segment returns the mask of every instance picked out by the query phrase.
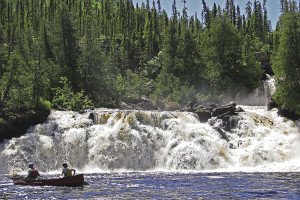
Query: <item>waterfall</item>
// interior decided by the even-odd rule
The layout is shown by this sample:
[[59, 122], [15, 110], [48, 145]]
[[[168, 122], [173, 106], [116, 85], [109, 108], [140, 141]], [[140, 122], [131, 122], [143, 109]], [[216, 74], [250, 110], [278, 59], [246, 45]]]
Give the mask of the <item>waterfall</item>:
[[274, 77], [267, 74], [266, 75], [267, 79], [263, 82], [264, 87], [265, 95], [267, 99], [270, 99], [271, 97], [275, 92], [276, 88], [275, 81]]
[[276, 88], [275, 84], [275, 80], [274, 77], [267, 74], [266, 75], [266, 80], [262, 81], [260, 87], [251, 92], [246, 95], [242, 95], [238, 94], [236, 95], [236, 99], [234, 99], [238, 104], [242, 105], [261, 106], [265, 106], [271, 98], [271, 97], [275, 92]]
[[27, 163], [34, 162], [40, 171], [47, 172], [61, 169], [61, 163], [66, 161], [72, 166], [82, 171], [105, 170], [189, 170], [203, 171], [204, 170], [215, 171], [219, 170], [230, 171], [248, 170], [253, 171], [295, 171], [300, 170], [299, 153], [299, 129], [296, 122], [291, 121], [277, 115], [276, 110], [268, 111], [265, 106], [241, 106], [246, 112], [239, 113], [240, 119], [236, 127], [230, 132], [226, 132], [229, 141], [224, 140], [220, 134], [208, 123], [201, 123], [196, 114], [187, 112], [167, 112], [130, 110], [126, 111], [103, 109], [89, 110], [82, 114], [70, 111], [52, 111], [46, 123], [31, 127], [24, 136], [5, 141], [0, 146], [0, 171], [7, 172], [14, 170], [23, 170], [27, 168]]

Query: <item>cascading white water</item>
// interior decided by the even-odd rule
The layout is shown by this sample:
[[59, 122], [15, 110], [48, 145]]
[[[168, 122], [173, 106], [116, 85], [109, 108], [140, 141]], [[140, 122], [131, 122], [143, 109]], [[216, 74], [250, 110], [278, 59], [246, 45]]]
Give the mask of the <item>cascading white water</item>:
[[[299, 154], [299, 129], [295, 123], [277, 115], [275, 110], [267, 112], [266, 107], [243, 106], [245, 113], [240, 113], [241, 119], [235, 129], [227, 133], [229, 141], [224, 140], [216, 130], [207, 123], [200, 123], [196, 114], [185, 112], [132, 111], [107, 110], [99, 109], [82, 114], [68, 111], [52, 111], [47, 122], [30, 128], [27, 134], [19, 138], [14, 138], [1, 144], [1, 162], [0, 167], [2, 171], [25, 169], [28, 162], [34, 162], [40, 170], [45, 172], [59, 169], [62, 162], [66, 160], [74, 167], [83, 171], [104, 170], [186, 170], [239, 171], [243, 170], [258, 171], [300, 171]], [[95, 113], [96, 120], [88, 119], [91, 112]]]
[[268, 98], [268, 99], [275, 93], [276, 89], [275, 81], [274, 77], [269, 75], [270, 74], [266, 74], [267, 80], [266, 79], [263, 83], [264, 85], [264, 89], [266, 94], [266, 98]]
[[265, 80], [261, 82], [261, 86], [252, 92], [247, 94], [247, 95], [242, 94], [244, 95], [237, 94], [234, 101], [241, 105], [258, 106], [265, 106], [271, 98], [272, 96], [275, 92], [276, 88], [275, 81], [274, 77], [267, 74], [266, 75], [266, 80]]

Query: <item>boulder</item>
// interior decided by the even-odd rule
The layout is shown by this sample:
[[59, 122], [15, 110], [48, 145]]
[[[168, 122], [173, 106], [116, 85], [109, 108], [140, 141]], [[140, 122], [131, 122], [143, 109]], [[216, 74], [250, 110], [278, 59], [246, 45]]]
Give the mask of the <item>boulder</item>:
[[267, 104], [267, 108], [268, 110], [272, 110], [273, 108], [277, 108], [278, 106], [274, 100], [272, 99], [271, 98]]
[[198, 102], [196, 101], [192, 101], [188, 102], [181, 110], [183, 111], [190, 112], [194, 112], [197, 110], [194, 108], [198, 106]]
[[300, 115], [297, 114], [293, 111], [288, 110], [283, 108], [279, 108], [278, 111], [278, 115], [283, 116], [281, 117], [285, 117], [291, 120], [298, 120], [300, 119]]
[[199, 108], [194, 112], [198, 115], [200, 122], [207, 122], [209, 118], [210, 119], [212, 116], [210, 110], [203, 108]]
[[125, 101], [127, 102], [121, 102], [120, 105], [121, 109], [128, 109], [145, 110], [157, 110], [157, 108], [149, 99], [145, 98], [140, 98], [142, 99], [129, 99]]
[[227, 105], [216, 108], [213, 109], [212, 116], [216, 116], [214, 117], [220, 116], [225, 114], [228, 115], [234, 115], [236, 110], [236, 103], [229, 103], [231, 104]]
[[95, 113], [90, 113], [88, 117], [88, 119], [91, 119], [95, 125], [96, 122], [97, 124], [97, 114]]
[[217, 130], [220, 134], [222, 139], [227, 140], [225, 141], [229, 142], [229, 139], [226, 133], [227, 132], [222, 129], [223, 128], [216, 127], [215, 126], [215, 130]]
[[44, 123], [47, 119], [50, 113], [50, 110], [40, 108], [42, 109], [30, 110], [26, 110], [20, 109], [22, 110], [7, 111], [6, 110], [0, 118], [0, 142], [4, 140], [5, 139], [10, 139], [14, 137], [19, 137], [25, 134], [29, 127], [40, 123]]
[[267, 104], [267, 108], [268, 110], [272, 110], [274, 108], [278, 108], [278, 112], [277, 112], [279, 116], [285, 117], [291, 120], [298, 120], [300, 119], [300, 115], [298, 114], [294, 111], [288, 110], [279, 106], [278, 105], [273, 99], [270, 99], [268, 103]]
[[225, 115], [222, 119], [222, 128], [227, 131], [231, 131], [232, 129], [236, 128], [240, 119], [241, 119], [240, 116], [236, 115]]
[[237, 107], [235, 111], [235, 112], [239, 113], [237, 112], [245, 112], [244, 109], [240, 108], [242, 107]]

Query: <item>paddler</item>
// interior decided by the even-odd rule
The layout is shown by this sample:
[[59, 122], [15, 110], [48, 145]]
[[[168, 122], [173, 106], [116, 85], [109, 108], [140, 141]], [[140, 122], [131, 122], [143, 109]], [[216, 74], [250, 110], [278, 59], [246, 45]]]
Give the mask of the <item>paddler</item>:
[[39, 177], [40, 175], [37, 169], [34, 168], [34, 164], [33, 163], [29, 163], [28, 166], [29, 168], [28, 173], [26, 178], [29, 179], [37, 179], [38, 175]]
[[75, 175], [76, 171], [77, 170], [68, 168], [68, 165], [65, 161], [62, 165], [63, 167], [62, 174], [64, 177], [64, 178], [68, 177], [73, 176]]

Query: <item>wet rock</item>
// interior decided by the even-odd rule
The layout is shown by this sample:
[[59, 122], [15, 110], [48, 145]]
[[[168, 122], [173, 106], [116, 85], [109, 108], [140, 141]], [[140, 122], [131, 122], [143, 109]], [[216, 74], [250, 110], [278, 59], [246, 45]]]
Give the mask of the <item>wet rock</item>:
[[236, 149], [236, 146], [232, 143], [230, 143], [229, 146], [230, 149]]
[[225, 141], [229, 142], [229, 139], [226, 133], [226, 131], [221, 128], [217, 127], [215, 127], [215, 131], [216, 129], [220, 134], [222, 139], [227, 140]]
[[190, 112], [195, 112], [196, 111], [196, 107], [199, 106], [198, 102], [196, 101], [191, 101], [189, 102], [180, 110]]
[[78, 112], [79, 114], [83, 114], [86, 113], [86, 110], [79, 110]]
[[208, 110], [204, 108], [199, 108], [194, 112], [198, 115], [200, 122], [205, 122], [212, 117], [210, 110]]
[[272, 99], [271, 98], [267, 104], [267, 108], [269, 111], [273, 109], [273, 108], [277, 108], [278, 106], [274, 100]]
[[237, 112], [245, 112], [244, 109], [240, 108], [242, 107], [237, 107], [235, 111], [235, 112], [239, 113]]
[[239, 120], [241, 119], [240, 116], [234, 115], [236, 116], [225, 115], [222, 119], [222, 128], [227, 131], [231, 131], [232, 129], [237, 127]]
[[41, 108], [39, 109], [31, 110], [27, 109], [23, 109], [3, 112], [0, 118], [0, 142], [4, 140], [5, 139], [10, 139], [14, 137], [19, 137], [25, 134], [29, 127], [40, 123], [44, 123], [47, 119], [50, 113], [50, 110]]
[[228, 115], [234, 115], [236, 110], [236, 103], [231, 103], [231, 104], [223, 106], [216, 108], [213, 109], [212, 116], [220, 116], [225, 114]]
[[145, 98], [140, 98], [142, 99], [129, 99], [125, 101], [127, 102], [121, 102], [120, 105], [121, 109], [128, 109], [145, 110], [157, 110], [157, 108], [149, 99]]
[[283, 108], [279, 106], [278, 105], [273, 99], [270, 99], [267, 105], [267, 109], [270, 110], [272, 110], [274, 108], [278, 108], [278, 115], [283, 116], [281, 117], [286, 117], [287, 119], [294, 120], [298, 120], [300, 119], [300, 115], [295, 112], [296, 111], [291, 111]]
[[278, 110], [278, 114], [283, 117], [285, 117], [291, 120], [298, 120], [300, 119], [300, 115], [296, 114], [294, 111], [290, 111], [286, 109], [282, 108], [279, 108]]
[[95, 125], [96, 121], [97, 123], [97, 114], [95, 113], [90, 113], [88, 117], [88, 119], [91, 119]]
[[236, 115], [224, 115], [221, 119], [218, 115], [218, 117], [214, 117], [209, 120], [209, 124], [216, 130], [220, 133], [222, 139], [224, 139], [227, 141], [229, 141], [229, 139], [226, 132], [229, 132], [233, 129], [237, 127], [238, 123], [241, 118], [240, 116]]

